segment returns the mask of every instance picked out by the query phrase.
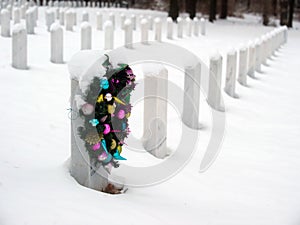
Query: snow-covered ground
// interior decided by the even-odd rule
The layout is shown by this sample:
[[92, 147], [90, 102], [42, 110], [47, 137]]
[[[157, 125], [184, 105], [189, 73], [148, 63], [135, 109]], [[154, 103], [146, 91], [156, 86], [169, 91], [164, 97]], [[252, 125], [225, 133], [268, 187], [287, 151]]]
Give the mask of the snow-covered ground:
[[[262, 73], [257, 74], [257, 79], [248, 79], [249, 87], [237, 86], [237, 92], [241, 98], [235, 100], [223, 94], [226, 107], [226, 132], [220, 155], [210, 169], [204, 173], [199, 173], [199, 167], [205, 145], [210, 134], [210, 124], [205, 100], [201, 100], [201, 122], [205, 124], [207, 129], [200, 130], [200, 140], [197, 146], [197, 152], [185, 168], [172, 178], [158, 185], [145, 188], [130, 188], [125, 195], [110, 195], [82, 187], [68, 174], [66, 162], [70, 155], [70, 122], [68, 115], [70, 88], [69, 76], [66, 64], [59, 65], [50, 63], [50, 37], [44, 24], [44, 10], [40, 8], [40, 18], [36, 34], [28, 37], [29, 70], [23, 71], [11, 68], [11, 38], [0, 38], [0, 104], [1, 143], [0, 158], [0, 225], [42, 225], [125, 224], [164, 224], [257, 225], [300, 225], [300, 108], [299, 104], [300, 92], [299, 66], [300, 34], [299, 30], [290, 30], [288, 43], [279, 49], [266, 66], [262, 67]], [[223, 54], [232, 47], [237, 47], [273, 29], [257, 24], [258, 19], [248, 15], [246, 20], [234, 19], [208, 24], [206, 36], [179, 39], [175, 38], [171, 43], [184, 47], [199, 56], [204, 62], [208, 63], [209, 55], [218, 50]], [[79, 50], [80, 44], [79, 28], [74, 32], [65, 32], [65, 61], [69, 60], [71, 56]], [[93, 29], [93, 49], [103, 48], [103, 33]], [[115, 35], [116, 47], [123, 44], [123, 35], [119, 29]], [[134, 153], [123, 153], [129, 159], [135, 160]], [[131, 131], [139, 128], [137, 124], [131, 122]], [[91, 20], [95, 28], [95, 16], [91, 16]], [[135, 32], [135, 41], [139, 40], [138, 32]]]

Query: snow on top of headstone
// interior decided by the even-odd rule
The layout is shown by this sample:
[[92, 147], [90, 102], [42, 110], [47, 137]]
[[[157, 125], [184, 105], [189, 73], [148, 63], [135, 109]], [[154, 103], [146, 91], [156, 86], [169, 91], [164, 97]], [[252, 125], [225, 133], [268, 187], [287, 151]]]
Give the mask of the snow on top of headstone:
[[213, 60], [217, 60], [221, 58], [222, 57], [219, 52], [220, 51], [215, 51], [215, 52], [211, 54], [210, 59]]
[[236, 50], [232, 47], [231, 46], [227, 52], [228, 55], [232, 55], [236, 54]]
[[173, 22], [172, 18], [170, 17], [169, 17], [167, 18], [167, 22], [171, 22], [169, 23]]
[[203, 16], [200, 20], [201, 22], [205, 22], [205, 18], [204, 20]]
[[68, 63], [68, 67], [71, 79], [76, 79], [79, 83], [79, 87], [84, 94], [88, 89], [88, 88], [94, 77], [100, 77], [104, 76], [106, 72], [106, 67], [105, 69], [102, 65], [107, 59], [106, 53], [109, 57], [109, 60], [113, 67], [113, 68], [117, 68], [119, 63], [128, 64], [126, 57], [119, 52], [109, 51], [111, 52], [106, 52], [102, 50], [82, 50], [75, 54]]
[[89, 22], [85, 21], [83, 22], [82, 22], [80, 26], [81, 26], [81, 29], [83, 29], [91, 27], [91, 24]]
[[258, 39], [255, 39], [255, 46], [261, 45], [262, 42], [260, 38], [256, 38]]
[[188, 17], [184, 20], [186, 20], [186, 22], [190, 22], [191, 21], [190, 17]]
[[160, 23], [161, 21], [162, 20], [158, 17], [157, 16], [154, 20], [155, 23]]
[[130, 24], [132, 23], [130, 19], [126, 19], [124, 23], [125, 27], [126, 26], [132, 25]]
[[21, 31], [26, 30], [25, 25], [21, 24], [22, 23], [18, 23], [14, 25], [13, 28], [12, 33], [15, 34], [20, 32]]
[[157, 75], [163, 70], [165, 70], [165, 66], [164, 68], [163, 64], [159, 63], [144, 63], [142, 66], [142, 70], [144, 74], [149, 75]]
[[177, 17], [176, 21], [177, 19], [177, 22], [181, 22], [182, 20], [182, 18], [181, 17]]
[[245, 51], [245, 49], [246, 51], [248, 47], [246, 43], [241, 43], [239, 46], [239, 50]]
[[59, 23], [56, 22], [54, 23], [50, 26], [50, 32], [55, 31], [61, 29], [62, 29], [62, 28]]
[[199, 18], [195, 17], [194, 16], [193, 21], [198, 21], [198, 19]]
[[7, 9], [2, 9], [1, 12], [1, 14], [4, 14], [9, 13], [9, 10]]
[[104, 26], [104, 27], [113, 26], [113, 25], [112, 21], [109, 20], [105, 21]]
[[148, 20], [144, 18], [141, 20], [141, 24], [143, 25], [148, 23]]

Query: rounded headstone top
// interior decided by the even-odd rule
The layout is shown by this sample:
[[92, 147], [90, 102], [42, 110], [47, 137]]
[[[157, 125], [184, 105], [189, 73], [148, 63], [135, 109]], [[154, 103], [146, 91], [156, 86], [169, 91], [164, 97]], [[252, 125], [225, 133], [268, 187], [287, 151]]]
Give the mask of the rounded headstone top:
[[112, 21], [108, 20], [106, 22], [105, 20], [104, 27], [112, 27], [113, 25]]
[[50, 27], [50, 32], [56, 31], [62, 29], [62, 28], [59, 23], [53, 23]]
[[14, 25], [12, 31], [13, 34], [16, 34], [20, 32], [21, 31], [26, 30], [25, 25], [21, 24], [22, 23], [18, 23]]
[[161, 21], [162, 20], [158, 17], [157, 16], [154, 20], [155, 23], [160, 23]]
[[130, 26], [132, 23], [130, 19], [126, 19], [124, 23], [125, 26]]
[[91, 24], [89, 22], [85, 21], [81, 23], [81, 29], [90, 28], [91, 26]]
[[144, 18], [141, 20], [141, 24], [144, 25], [148, 23], [148, 20]]
[[218, 52], [220, 51], [215, 51], [215, 52], [211, 54], [210, 59], [213, 60], [218, 60], [222, 57], [220, 53]]

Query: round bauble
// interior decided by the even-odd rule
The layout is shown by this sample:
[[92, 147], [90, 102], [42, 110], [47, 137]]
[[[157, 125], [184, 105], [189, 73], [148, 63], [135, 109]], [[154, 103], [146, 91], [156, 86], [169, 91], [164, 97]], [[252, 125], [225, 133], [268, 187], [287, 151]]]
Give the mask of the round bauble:
[[94, 106], [88, 103], [87, 103], [83, 105], [81, 109], [84, 115], [91, 115], [94, 111]]

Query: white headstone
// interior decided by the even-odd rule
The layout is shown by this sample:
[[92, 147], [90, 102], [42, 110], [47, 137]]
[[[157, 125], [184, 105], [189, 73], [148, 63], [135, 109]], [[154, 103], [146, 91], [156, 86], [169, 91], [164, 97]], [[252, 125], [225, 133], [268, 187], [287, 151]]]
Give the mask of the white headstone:
[[149, 15], [148, 18], [149, 29], [152, 30], [153, 30], [153, 17]]
[[47, 31], [51, 31], [50, 30], [51, 25], [55, 22], [55, 13], [52, 9], [48, 9], [47, 11], [46, 9], [46, 21]]
[[19, 24], [14, 25], [12, 33], [12, 66], [17, 69], [27, 69], [27, 33], [25, 28], [24, 25], [23, 25], [19, 23]]
[[114, 30], [115, 28], [115, 16], [113, 12], [110, 12], [109, 15], [109, 19], [112, 23], [113, 27]]
[[72, 12], [73, 20], [73, 25], [76, 26], [77, 24], [77, 13], [73, 8]]
[[193, 20], [193, 30], [194, 36], [199, 36], [199, 21], [197, 17], [194, 17]]
[[104, 49], [107, 50], [113, 49], [114, 45], [114, 30], [112, 22], [109, 20], [104, 23], [104, 36], [105, 34], [104, 41], [105, 41], [104, 44]]
[[32, 8], [34, 16], [34, 26], [36, 27], [37, 26], [38, 16], [38, 7], [37, 6], [33, 6]]
[[181, 17], [178, 17], [177, 20], [177, 37], [179, 38], [183, 38], [183, 21]]
[[[147, 64], [147, 68], [144, 68], [145, 83], [144, 86], [144, 95], [146, 97], [144, 101], [144, 130], [143, 145], [146, 150], [153, 155], [158, 158], [163, 158], [167, 156], [166, 140], [167, 136], [167, 112], [168, 106], [167, 101], [164, 100], [168, 98], [168, 71], [164, 66], [160, 66], [156, 64]], [[147, 96], [153, 96], [148, 99]], [[153, 71], [152, 68], [156, 68]]]
[[246, 47], [241, 47], [239, 51], [239, 64], [238, 81], [241, 85], [246, 86], [247, 86], [247, 70], [248, 52], [248, 48]]
[[193, 129], [197, 129], [201, 128], [201, 126], [199, 122], [199, 117], [200, 97], [200, 93], [201, 71], [201, 64], [197, 64], [196, 66], [192, 67], [186, 67], [185, 69], [184, 86], [184, 93], [183, 110], [182, 121], [189, 127]]
[[148, 29], [149, 31], [148, 26], [149, 26], [148, 23], [147, 19], [144, 18], [141, 22], [141, 41], [143, 44], [147, 44], [148, 42]]
[[154, 19], [155, 31], [155, 40], [159, 42], [163, 41], [162, 40], [162, 24], [161, 19], [157, 17], [157, 18]]
[[203, 18], [200, 19], [201, 34], [202, 35], [206, 35], [206, 20]]
[[186, 26], [186, 35], [189, 37], [191, 37], [192, 31], [192, 22], [190, 18], [191, 17], [187, 17], [185, 20]]
[[34, 28], [35, 30], [35, 17], [34, 12], [32, 8], [29, 8], [26, 12], [26, 29], [28, 34], [33, 34], [35, 33]]
[[55, 13], [55, 19], [59, 20], [59, 15], [60, 9], [61, 8], [57, 7], [53, 9]]
[[133, 31], [132, 24], [130, 19], [126, 19], [124, 23], [124, 27], [125, 39], [125, 47], [128, 48], [132, 48], [133, 38]]
[[168, 17], [167, 20], [167, 38], [169, 39], [173, 39], [173, 21], [171, 17]]
[[262, 59], [261, 55], [262, 57], [261, 45], [261, 41], [259, 40], [257, 40], [255, 44], [255, 69], [257, 72], [261, 72], [261, 61], [262, 63], [261, 57]]
[[9, 13], [10, 19], [12, 19], [12, 6], [9, 4], [7, 7], [7, 9]]
[[225, 87], [224, 89], [226, 93], [230, 96], [234, 98], [238, 97], [235, 92], [236, 80], [236, 76], [237, 58], [237, 54], [235, 50], [231, 50], [227, 55], [226, 75]]
[[14, 14], [14, 17], [13, 15], [14, 20], [14, 24], [20, 23], [20, 9], [18, 8], [14, 8], [14, 12], [13, 10]]
[[249, 44], [248, 61], [248, 71], [247, 73], [250, 77], [255, 78], [255, 44], [251, 42]]
[[10, 14], [9, 10], [5, 9], [2, 9], [1, 12], [1, 36], [4, 37], [10, 37]]
[[59, 23], [53, 23], [50, 28], [51, 38], [51, 56], [50, 61], [53, 63], [63, 63], [63, 30]]
[[26, 8], [23, 4], [20, 9], [21, 19], [25, 19], [26, 9]]
[[136, 30], [136, 17], [133, 13], [131, 16], [131, 21], [133, 26], [133, 30]]
[[64, 26], [65, 22], [65, 10], [61, 8], [59, 14], [59, 24], [63, 26]]
[[87, 49], [91, 49], [92, 39], [92, 27], [89, 22], [84, 21], [86, 22], [82, 22], [81, 27], [81, 50]]
[[82, 22], [89, 22], [89, 15], [87, 11], [83, 11], [82, 14]]
[[99, 12], [98, 11], [96, 15], [97, 25], [97, 30], [102, 30], [103, 28], [103, 17], [101, 13]]
[[267, 37], [265, 35], [262, 37], [261, 52], [261, 61], [263, 65], [267, 65], [267, 56], [268, 58], [267, 53]]
[[65, 15], [66, 17], [66, 30], [69, 31], [73, 31], [74, 22], [73, 19], [74, 21], [73, 12], [71, 10], [67, 10]]
[[208, 102], [211, 107], [216, 110], [220, 111], [224, 111], [224, 107], [221, 104], [221, 93], [222, 73], [222, 56], [219, 54], [214, 54], [210, 59], [210, 64], [209, 68], [210, 72], [209, 81], [208, 98]]
[[120, 23], [121, 29], [124, 29], [124, 23], [126, 19], [126, 16], [122, 13], [120, 16]]

